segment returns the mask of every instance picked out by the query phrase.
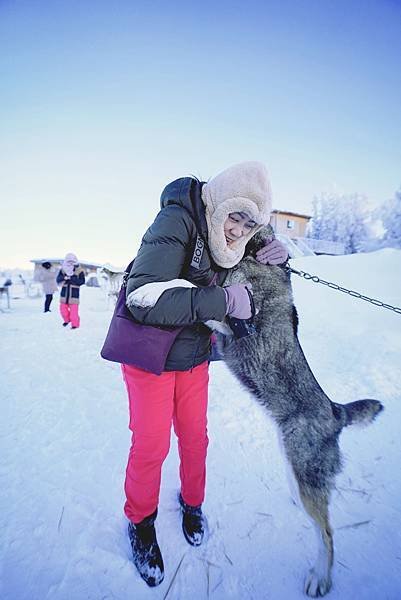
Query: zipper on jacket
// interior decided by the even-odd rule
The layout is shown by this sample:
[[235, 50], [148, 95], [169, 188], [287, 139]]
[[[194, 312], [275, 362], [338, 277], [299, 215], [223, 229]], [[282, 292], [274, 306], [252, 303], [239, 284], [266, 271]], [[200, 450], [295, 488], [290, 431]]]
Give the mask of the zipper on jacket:
[[195, 367], [195, 360], [198, 353], [200, 342], [200, 325], [196, 325], [197, 338], [197, 342], [195, 350], [193, 357], [191, 369], [190, 368], [191, 372]]

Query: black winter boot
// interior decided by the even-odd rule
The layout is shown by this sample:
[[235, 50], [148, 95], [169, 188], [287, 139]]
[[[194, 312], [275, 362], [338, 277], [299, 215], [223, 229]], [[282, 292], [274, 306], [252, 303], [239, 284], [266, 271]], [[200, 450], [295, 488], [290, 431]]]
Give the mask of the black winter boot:
[[164, 580], [164, 565], [157, 539], [154, 524], [157, 514], [157, 509], [153, 514], [147, 517], [137, 524], [129, 522], [128, 527], [128, 532], [132, 548], [134, 563], [140, 575], [151, 588], [158, 585]]
[[203, 541], [205, 530], [205, 520], [202, 512], [201, 505], [197, 506], [191, 506], [185, 503], [180, 493], [179, 496], [179, 501], [183, 515], [182, 524], [183, 533], [188, 543], [194, 546], [199, 546]]

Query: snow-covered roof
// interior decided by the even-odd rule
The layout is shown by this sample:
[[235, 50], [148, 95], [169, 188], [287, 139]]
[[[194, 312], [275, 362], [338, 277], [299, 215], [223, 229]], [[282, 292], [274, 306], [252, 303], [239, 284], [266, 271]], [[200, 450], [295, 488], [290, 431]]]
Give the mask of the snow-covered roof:
[[273, 209], [272, 212], [272, 214], [279, 214], [288, 216], [292, 216], [304, 218], [310, 220], [312, 217], [309, 215], [307, 215], [290, 211], [278, 209]]
[[[40, 264], [47, 261], [47, 262], [54, 263], [60, 263], [60, 264], [64, 261], [64, 257], [50, 257], [46, 256], [41, 258], [32, 259], [29, 261], [35, 264]], [[78, 260], [79, 264], [83, 267], [88, 268], [94, 268], [94, 269], [102, 267], [102, 263], [91, 262], [93, 261]]]

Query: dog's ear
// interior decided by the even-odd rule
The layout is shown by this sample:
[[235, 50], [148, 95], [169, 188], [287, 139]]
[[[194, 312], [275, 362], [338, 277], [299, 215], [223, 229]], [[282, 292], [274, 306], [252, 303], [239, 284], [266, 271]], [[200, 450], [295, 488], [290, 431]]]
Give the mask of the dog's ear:
[[265, 246], [266, 242], [274, 238], [274, 232], [271, 225], [266, 225], [255, 234], [249, 241], [246, 246], [245, 255], [255, 256], [258, 250]]

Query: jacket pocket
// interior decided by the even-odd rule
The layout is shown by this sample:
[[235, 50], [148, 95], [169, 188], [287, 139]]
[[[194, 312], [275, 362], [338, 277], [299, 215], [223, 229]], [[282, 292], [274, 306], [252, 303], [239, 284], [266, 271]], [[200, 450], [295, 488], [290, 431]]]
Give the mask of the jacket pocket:
[[71, 298], [79, 299], [79, 288], [75, 287], [72, 287], [71, 290]]

